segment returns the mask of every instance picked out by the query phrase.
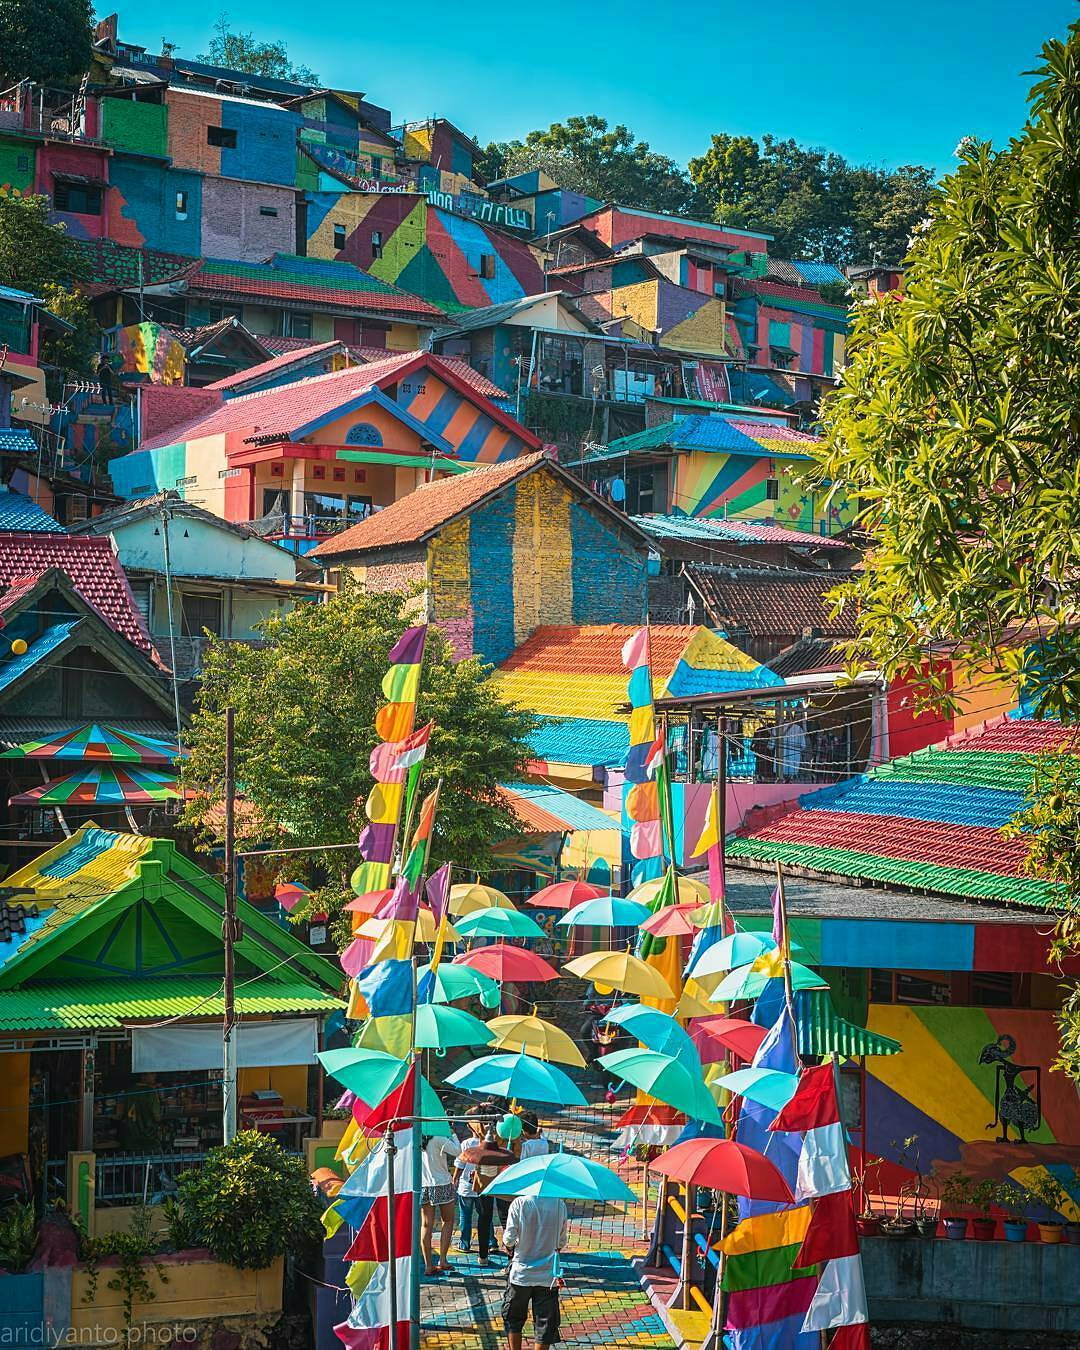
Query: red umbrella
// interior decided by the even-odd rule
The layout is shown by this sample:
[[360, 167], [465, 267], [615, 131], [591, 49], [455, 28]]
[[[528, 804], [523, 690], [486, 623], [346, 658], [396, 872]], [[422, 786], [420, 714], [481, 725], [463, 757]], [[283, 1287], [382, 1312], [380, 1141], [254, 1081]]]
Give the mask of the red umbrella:
[[673, 1179], [692, 1185], [704, 1186], [754, 1200], [792, 1203], [794, 1198], [786, 1181], [776, 1166], [758, 1151], [728, 1139], [697, 1138], [675, 1145], [651, 1164], [652, 1168]]
[[654, 913], [647, 919], [642, 922], [641, 927], [656, 937], [678, 937], [693, 934], [699, 930], [699, 926], [691, 921], [690, 916], [703, 908], [697, 899], [691, 902], [686, 902], [666, 906]]
[[751, 1061], [768, 1033], [768, 1028], [764, 1028], [743, 1019], [719, 1015], [691, 1019], [687, 1029], [704, 1065], [723, 1061], [730, 1051], [746, 1062]]
[[454, 963], [465, 965], [486, 974], [499, 981], [523, 982], [556, 980], [559, 974], [550, 964], [528, 949], [500, 943], [493, 944], [471, 950], [454, 958]]
[[587, 900], [598, 898], [608, 893], [604, 889], [580, 880], [573, 880], [547, 885], [527, 901], [528, 905], [567, 910]]
[[365, 914], [370, 916], [374, 915], [376, 911], [393, 893], [389, 888], [365, 893], [346, 904], [343, 908], [348, 912]]

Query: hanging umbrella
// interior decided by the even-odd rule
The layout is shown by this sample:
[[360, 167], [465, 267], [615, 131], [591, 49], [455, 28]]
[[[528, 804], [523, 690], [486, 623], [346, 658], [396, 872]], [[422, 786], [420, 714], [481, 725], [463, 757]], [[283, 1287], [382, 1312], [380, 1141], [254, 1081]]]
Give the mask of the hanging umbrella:
[[[417, 917], [416, 940], [426, 943], [433, 943], [436, 939], [439, 925], [428, 906], [420, 906]], [[399, 921], [387, 918], [369, 917], [356, 932], [356, 937], [378, 940], [382, 935], [388, 923], [394, 923]], [[456, 929], [448, 923], [444, 931], [446, 941], [456, 941], [459, 935]]]
[[699, 1068], [696, 1073], [672, 1056], [649, 1050], [631, 1049], [601, 1055], [596, 1062], [634, 1086], [694, 1119], [714, 1124], [721, 1124], [721, 1116], [716, 1103], [705, 1086]]
[[587, 954], [566, 963], [563, 968], [564, 972], [576, 975], [595, 984], [598, 989], [617, 989], [637, 996], [669, 1000], [674, 997], [670, 986], [660, 973], [640, 959], [627, 952], [604, 951]]
[[770, 1201], [791, 1204], [794, 1198], [786, 1181], [776, 1165], [758, 1151], [728, 1139], [697, 1138], [675, 1145], [650, 1164], [651, 1168], [675, 1180], [691, 1185], [703, 1186], [758, 1201]]
[[451, 886], [449, 900], [449, 912], [454, 916], [468, 914], [481, 909], [495, 908], [514, 909], [512, 901], [501, 891], [496, 888], [478, 883], [464, 883]]
[[569, 1064], [576, 1067], [585, 1067], [585, 1059], [570, 1036], [554, 1024], [536, 1016], [532, 1015], [509, 1015], [492, 1018], [486, 1025], [495, 1038], [492, 1044], [499, 1049], [516, 1049], [544, 1060]]
[[[453, 1132], [446, 1117], [442, 1102], [425, 1077], [420, 1075], [420, 1114], [424, 1119], [422, 1131], [426, 1134], [453, 1137]], [[350, 1108], [354, 1119], [362, 1131], [366, 1129], [371, 1118], [375, 1113], [381, 1102], [369, 1105], [358, 1099], [353, 1099]], [[385, 1126], [380, 1124], [374, 1128], [381, 1134]], [[403, 1110], [411, 1111], [411, 1104], [403, 1105]]]
[[478, 997], [483, 1007], [492, 1008], [498, 1006], [501, 998], [499, 987], [495, 980], [480, 971], [452, 963], [441, 962], [433, 972], [429, 964], [418, 967], [417, 978], [418, 999], [420, 1003], [448, 1004], [467, 997]]
[[737, 932], [718, 941], [704, 950], [688, 967], [687, 973], [697, 979], [714, 974], [721, 975], [741, 966], [751, 964], [764, 953], [775, 949], [777, 945], [771, 935], [746, 932]]
[[608, 895], [602, 895], [577, 904], [557, 921], [560, 926], [574, 927], [579, 926], [612, 927], [639, 927], [650, 914], [648, 907], [635, 901]]
[[384, 889], [365, 893], [348, 902], [344, 907], [347, 912], [373, 915], [394, 892], [390, 889]]
[[773, 1069], [750, 1066], [721, 1076], [714, 1081], [714, 1086], [719, 1086], [734, 1094], [742, 1096], [756, 1103], [778, 1111], [790, 1101], [798, 1085], [798, 1076]]
[[135, 805], [180, 798], [181, 794], [175, 775], [141, 767], [97, 766], [85, 767], [60, 779], [52, 780], [33, 789], [10, 797], [9, 804], [76, 806]]
[[187, 752], [179, 751], [176, 742], [137, 733], [109, 724], [92, 723], [63, 733], [47, 741], [31, 741], [15, 746], [0, 754], [0, 758], [48, 759], [139, 764], [170, 764]]
[[276, 883], [274, 892], [276, 901], [289, 913], [299, 904], [306, 901], [312, 894], [309, 888], [300, 883]]
[[327, 1072], [369, 1107], [374, 1107], [403, 1082], [409, 1070], [409, 1063], [385, 1052], [367, 1049], [350, 1047], [318, 1052], [318, 1058]]
[[581, 880], [572, 880], [553, 884], [543, 888], [526, 901], [529, 905], [557, 909], [569, 909], [585, 901], [601, 897], [606, 893], [602, 888]]
[[451, 1073], [445, 1080], [447, 1084], [469, 1092], [488, 1094], [514, 1099], [584, 1106], [587, 1102], [580, 1090], [565, 1072], [546, 1062], [520, 1054], [496, 1054], [477, 1059]]
[[708, 991], [692, 977], [685, 977], [682, 992], [675, 1014], [678, 1018], [698, 1018], [716, 1014], [719, 1010], [712, 1002]]
[[687, 936], [699, 932], [699, 925], [693, 921], [693, 915], [700, 913], [701, 906], [695, 901], [667, 906], [649, 915], [641, 924], [642, 928], [656, 937], [666, 938]]
[[558, 972], [542, 958], [529, 950], [500, 943], [490, 945], [455, 956], [453, 963], [481, 971], [494, 979], [521, 983], [550, 981], [558, 978]]
[[489, 1025], [465, 1010], [441, 1004], [420, 1004], [416, 1010], [415, 1033], [415, 1046], [417, 1050], [426, 1049], [444, 1050], [452, 1047], [485, 1046], [491, 1043], [493, 1038]]
[[514, 909], [496, 908], [474, 910], [455, 921], [457, 932], [464, 937], [532, 938], [545, 936], [544, 929], [529, 916]]
[[730, 1051], [746, 1062], [750, 1062], [768, 1033], [768, 1029], [746, 1020], [719, 1015], [693, 1018], [688, 1028], [690, 1038], [697, 1049], [703, 1065], [722, 1062]]
[[[697, 907], [710, 899], [707, 883], [690, 877], [676, 876], [675, 903], [694, 903]], [[630, 892], [629, 898], [650, 905], [657, 897], [665, 882], [665, 878], [655, 878], [639, 885]]]
[[639, 1004], [629, 1004], [612, 1010], [602, 1019], [624, 1028], [649, 1049], [672, 1056], [684, 1063], [692, 1070], [700, 1071], [701, 1064], [692, 1040], [675, 1018], [659, 1010]]
[[633, 1202], [636, 1198], [634, 1193], [618, 1175], [609, 1168], [588, 1158], [561, 1151], [525, 1158], [506, 1168], [485, 1188], [483, 1195], [529, 1196], [597, 1202]]
[[[754, 971], [751, 966], [742, 966], [731, 971], [714, 990], [711, 997], [714, 1002], [727, 1002], [737, 999], [752, 999], [758, 996], [773, 977], [767, 971]], [[793, 990], [829, 988], [827, 982], [810, 969], [796, 962], [791, 962], [791, 981]]]

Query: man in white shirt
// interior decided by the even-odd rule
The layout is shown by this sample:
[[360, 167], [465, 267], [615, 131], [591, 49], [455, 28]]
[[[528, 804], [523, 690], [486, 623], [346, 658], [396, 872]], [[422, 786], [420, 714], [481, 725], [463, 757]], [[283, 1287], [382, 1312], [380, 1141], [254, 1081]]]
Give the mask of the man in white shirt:
[[567, 1209], [561, 1200], [519, 1195], [511, 1203], [503, 1233], [503, 1242], [511, 1257], [502, 1313], [510, 1350], [521, 1350], [523, 1331], [531, 1307], [534, 1326], [533, 1341], [535, 1350], [544, 1350], [558, 1341], [560, 1324], [559, 1289], [561, 1282], [557, 1277], [557, 1254], [565, 1245], [567, 1238]]
[[549, 1141], [541, 1132], [536, 1114], [531, 1111], [522, 1111], [520, 1117], [522, 1128], [521, 1140], [519, 1148], [519, 1159], [523, 1161], [528, 1158], [540, 1155], [545, 1155], [551, 1151]]

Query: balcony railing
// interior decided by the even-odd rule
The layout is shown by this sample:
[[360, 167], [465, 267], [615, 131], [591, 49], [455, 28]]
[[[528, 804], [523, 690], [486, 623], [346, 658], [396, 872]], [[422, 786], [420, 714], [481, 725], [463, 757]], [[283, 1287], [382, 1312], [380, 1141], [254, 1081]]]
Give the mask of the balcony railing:
[[336, 514], [332, 515], [273, 513], [253, 523], [258, 532], [269, 538], [304, 539], [321, 539], [341, 532], [368, 517], [357, 514]]

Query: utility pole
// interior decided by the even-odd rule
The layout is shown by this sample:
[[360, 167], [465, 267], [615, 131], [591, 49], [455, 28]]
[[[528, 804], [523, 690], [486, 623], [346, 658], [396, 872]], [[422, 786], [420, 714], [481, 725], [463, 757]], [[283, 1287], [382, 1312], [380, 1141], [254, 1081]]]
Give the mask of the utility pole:
[[225, 758], [224, 881], [225, 903], [222, 929], [224, 946], [223, 1091], [223, 1142], [229, 1144], [237, 1132], [237, 1063], [235, 997], [235, 959], [234, 946], [239, 934], [236, 911], [235, 806], [235, 777], [234, 708], [225, 709]]

